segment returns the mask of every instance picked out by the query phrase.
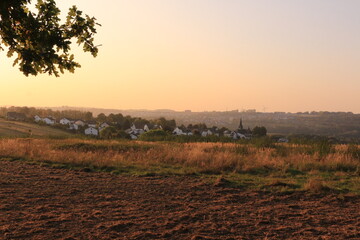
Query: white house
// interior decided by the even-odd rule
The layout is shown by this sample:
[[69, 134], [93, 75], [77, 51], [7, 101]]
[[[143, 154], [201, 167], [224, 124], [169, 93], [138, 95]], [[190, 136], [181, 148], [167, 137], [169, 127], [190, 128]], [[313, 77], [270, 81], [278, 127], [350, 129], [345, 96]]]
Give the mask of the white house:
[[95, 128], [94, 127], [90, 127], [86, 129], [85, 130], [85, 135], [89, 135], [98, 136], [99, 131]]
[[206, 130], [202, 132], [201, 135], [203, 137], [209, 136], [213, 134], [212, 131], [208, 130]]
[[69, 125], [71, 122], [72, 121], [66, 118], [62, 118], [59, 122], [60, 124], [65, 125]]
[[144, 131], [146, 132], [150, 131], [150, 129], [146, 123], [144, 126]]
[[42, 119], [42, 121], [49, 125], [54, 125], [55, 123], [55, 119], [54, 119], [50, 117], [46, 117]]
[[39, 122], [43, 119], [37, 115], [34, 116], [34, 120], [35, 122]]
[[[149, 129], [146, 124], [144, 127], [144, 129], [140, 128], [136, 128], [135, 124], [132, 124], [132, 126], [124, 132], [129, 133], [132, 139], [137, 139], [137, 135], [138, 136], [146, 132], [146, 129]], [[136, 136], [136, 138], [132, 137], [135, 136]]]
[[135, 124], [131, 124], [133, 125], [129, 128], [133, 131], [137, 129], [136, 128]]
[[185, 135], [185, 133], [179, 128], [177, 127], [173, 130], [173, 134], [176, 135]]
[[245, 135], [234, 131], [234, 132], [231, 133], [231, 137], [235, 140], [240, 139], [247, 139], [247, 137]]
[[78, 130], [79, 128], [79, 126], [73, 123], [70, 123], [69, 125], [69, 129], [72, 130]]

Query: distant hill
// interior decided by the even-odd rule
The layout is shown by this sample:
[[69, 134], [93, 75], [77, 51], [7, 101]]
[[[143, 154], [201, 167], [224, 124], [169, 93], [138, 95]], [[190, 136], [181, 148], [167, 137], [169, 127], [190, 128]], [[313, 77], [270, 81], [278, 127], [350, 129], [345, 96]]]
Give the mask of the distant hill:
[[73, 134], [66, 132], [62, 130], [53, 128], [48, 126], [44, 126], [32, 123], [21, 122], [15, 121], [8, 121], [2, 118], [0, 118], [0, 137], [29, 137], [30, 135], [34, 137], [69, 137], [74, 136]]
[[[130, 116], [134, 118], [141, 118], [149, 120], [158, 119], [162, 117], [169, 120], [175, 119], [177, 126], [193, 124], [204, 123], [209, 127], [217, 126], [218, 127], [226, 127], [232, 130], [238, 129], [241, 118], [244, 128], [252, 129], [256, 126], [265, 126], [269, 134], [292, 135], [304, 134], [307, 135], [317, 135], [340, 138], [344, 140], [349, 140], [356, 139], [360, 141], [360, 114], [349, 112], [335, 112], [319, 111], [291, 113], [287, 112], [257, 112], [253, 109], [241, 111], [236, 110], [228, 111], [213, 111], [203, 112], [181, 111], [175, 111], [166, 109], [154, 110], [130, 110], [110, 109], [90, 108], [70, 107], [65, 106], [61, 107], [51, 108], [53, 110], [76, 110], [80, 113], [92, 112], [94, 118], [100, 113], [104, 113], [105, 115], [121, 113], [124, 116]], [[80, 119], [82, 117], [72, 117]]]

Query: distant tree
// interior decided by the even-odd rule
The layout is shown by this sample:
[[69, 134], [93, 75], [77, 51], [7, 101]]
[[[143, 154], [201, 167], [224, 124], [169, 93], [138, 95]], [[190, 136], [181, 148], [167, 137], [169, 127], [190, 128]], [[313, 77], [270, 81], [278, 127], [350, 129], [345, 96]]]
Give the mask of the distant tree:
[[98, 48], [94, 44], [94, 35], [96, 32], [96, 19], [87, 15], [83, 16], [82, 11], [80, 11], [74, 6], [70, 8], [64, 23], [60, 23], [61, 19], [59, 18], [60, 12], [56, 5], [55, 0], [37, 0], [36, 8], [36, 12], [30, 11], [28, 6], [33, 0], [0, 0], [0, 51], [4, 50], [3, 46], [7, 46], [8, 51], [6, 56], [11, 57], [15, 54], [14, 66], [18, 64], [20, 70], [25, 76], [41, 73], [53, 74], [59, 77], [59, 71], [64, 74], [64, 70], [74, 72], [75, 68], [80, 67], [80, 64], [74, 61], [74, 55], [70, 53], [71, 45], [74, 39], [76, 39], [76, 43], [83, 46], [83, 51], [90, 52], [95, 58], [98, 52]]
[[84, 118], [85, 121], [89, 121], [93, 120], [93, 116], [92, 112], [86, 112]]
[[97, 121], [101, 123], [101, 122], [105, 122], [107, 119], [106, 115], [104, 113], [100, 113], [99, 115], [98, 113], [97, 119], [96, 117]]
[[197, 129], [193, 129], [192, 131], [193, 135], [198, 136], [202, 135], [201, 134], [199, 130]]
[[117, 137], [117, 132], [118, 132], [116, 128], [111, 126], [105, 128], [100, 131], [100, 137], [104, 139], [113, 139]]
[[107, 121], [111, 122], [111, 123], [115, 122], [115, 114], [111, 113], [107, 116]]
[[112, 122], [119, 123], [123, 122], [124, 118], [122, 114], [120, 113], [116, 114], [115, 113], [112, 117]]
[[149, 121], [145, 119], [139, 118], [137, 118], [133, 120], [133, 124], [134, 123], [136, 127], [143, 128], [143, 127], [145, 124], [149, 124]]
[[131, 126], [131, 121], [127, 118], [125, 118], [122, 125], [122, 129], [125, 130], [129, 129]]
[[253, 135], [259, 137], [268, 135], [267, 134], [267, 130], [264, 126], [258, 127], [260, 126], [255, 126], [257, 127], [254, 127], [252, 131]]
[[219, 132], [222, 134], [226, 131], [230, 130], [229, 129], [225, 127], [223, 127], [219, 129]]
[[130, 135], [124, 131], [122, 130], [118, 130], [116, 134], [117, 139], [118, 138], [131, 139]]
[[171, 132], [176, 128], [176, 121], [174, 120], [166, 120], [166, 119], [162, 117], [160, 118], [156, 120], [155, 119], [155, 124], [160, 125], [163, 129], [163, 130]]

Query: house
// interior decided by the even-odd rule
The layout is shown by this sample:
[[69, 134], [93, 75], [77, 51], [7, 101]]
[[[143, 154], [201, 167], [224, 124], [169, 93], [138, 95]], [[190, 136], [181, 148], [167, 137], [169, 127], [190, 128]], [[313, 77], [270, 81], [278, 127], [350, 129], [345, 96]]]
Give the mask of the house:
[[34, 121], [37, 122], [43, 121], [42, 120], [42, 118], [40, 116], [36, 115], [34, 117]]
[[150, 129], [146, 123], [144, 126], [144, 131], [146, 132], [150, 131]]
[[135, 135], [137, 140], [137, 136], [138, 136], [144, 133], [145, 133], [145, 125], [143, 130], [143, 128], [136, 128], [135, 124], [132, 124], [132, 125], [129, 130], [128, 128], [125, 132], [129, 134], [133, 140], [134, 139], [136, 138], [133, 138], [133, 135], [134, 137]]
[[100, 131], [105, 128], [110, 126], [108, 123], [104, 122], [105, 123], [101, 123], [99, 126], [99, 131]]
[[161, 125], [159, 125], [155, 124], [152, 128], [154, 130], [161, 129], [162, 130], [163, 129]]
[[88, 127], [90, 128], [85, 129], [85, 135], [89, 135], [98, 136], [99, 132], [96, 128], [92, 127]]
[[237, 132], [233, 131], [231, 134], [231, 136], [234, 140], [241, 139], [248, 139], [244, 134]]
[[43, 122], [49, 125], [53, 125], [57, 122], [56, 121], [54, 118], [50, 117], [46, 117], [42, 119]]
[[182, 135], [186, 135], [186, 133], [185, 133], [178, 127], [176, 127], [173, 131], [172, 133], [175, 135], [179, 135], [177, 136]]
[[67, 118], [63, 118], [58, 122], [63, 125], [68, 125], [72, 123], [73, 122], [69, 119]]
[[22, 121], [26, 120], [26, 118], [25, 114], [16, 112], [7, 112], [7, 116], [6, 116], [8, 120], [11, 120]]
[[232, 133], [228, 130], [225, 130], [223, 133], [224, 136], [227, 137], [232, 137], [231, 134]]
[[212, 131], [208, 130], [204, 130], [201, 134], [202, 137], [204, 137], [208, 136], [213, 135]]
[[130, 134], [131, 139], [134, 140], [138, 139], [138, 137], [136, 135], [132, 134]]
[[89, 127], [93, 127], [96, 128], [97, 124], [97, 122], [95, 121], [90, 121], [86, 123]]
[[73, 123], [70, 123], [69, 125], [69, 129], [72, 130], [78, 130], [79, 128], [79, 126]]
[[83, 127], [85, 126], [85, 122], [81, 120], [78, 120], [73, 123], [79, 127], [81, 127], [79, 126]]

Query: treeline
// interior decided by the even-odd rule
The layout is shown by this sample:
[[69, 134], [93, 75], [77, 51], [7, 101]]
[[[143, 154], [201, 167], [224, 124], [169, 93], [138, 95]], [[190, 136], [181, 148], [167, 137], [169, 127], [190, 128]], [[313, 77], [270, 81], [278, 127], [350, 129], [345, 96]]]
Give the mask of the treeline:
[[41, 116], [42, 117], [46, 117], [50, 116], [55, 118], [58, 119], [64, 118], [79, 119], [87, 121], [93, 120], [93, 116], [91, 112], [86, 112], [75, 110], [71, 110], [55, 111], [51, 109], [47, 109], [30, 107], [1, 107], [0, 110], [0, 116], [5, 117], [8, 112], [12, 112], [23, 113], [30, 120], [32, 120], [35, 115]]
[[164, 118], [161, 118], [153, 120], [148, 120], [138, 117], [124, 116], [120, 113], [116, 114], [112, 114], [106, 115], [103, 113], [98, 114], [97, 116], [93, 116], [93, 112], [87, 112], [75, 110], [65, 110], [59, 111], [50, 109], [46, 109], [30, 107], [0, 107], [0, 116], [6, 117], [8, 112], [13, 112], [22, 113], [26, 116], [28, 121], [33, 121], [35, 115], [42, 117], [52, 117], [58, 120], [65, 118], [76, 120], [82, 120], [86, 122], [93, 122], [102, 123], [106, 122], [119, 129], [125, 130], [130, 128], [134, 123], [137, 128], [142, 128], [146, 125], [151, 128], [156, 125], [160, 126], [166, 131], [173, 131], [176, 127], [176, 120], [168, 120]]

